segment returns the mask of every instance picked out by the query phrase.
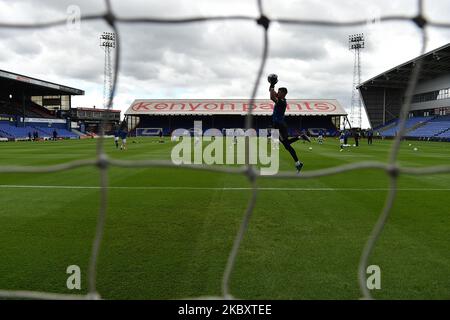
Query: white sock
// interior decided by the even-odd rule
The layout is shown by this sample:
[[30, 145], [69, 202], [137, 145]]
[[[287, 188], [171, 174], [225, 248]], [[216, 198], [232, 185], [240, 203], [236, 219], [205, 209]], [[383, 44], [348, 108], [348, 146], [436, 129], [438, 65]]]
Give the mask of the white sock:
[[295, 165], [300, 165], [300, 161], [297, 161]]

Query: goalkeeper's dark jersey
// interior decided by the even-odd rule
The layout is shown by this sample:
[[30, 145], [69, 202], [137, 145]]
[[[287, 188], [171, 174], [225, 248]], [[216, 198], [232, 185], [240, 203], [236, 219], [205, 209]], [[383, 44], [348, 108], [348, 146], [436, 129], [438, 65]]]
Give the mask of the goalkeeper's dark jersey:
[[272, 114], [272, 119], [274, 123], [283, 123], [284, 121], [285, 113], [287, 105], [286, 99], [278, 99], [274, 106], [273, 115]]

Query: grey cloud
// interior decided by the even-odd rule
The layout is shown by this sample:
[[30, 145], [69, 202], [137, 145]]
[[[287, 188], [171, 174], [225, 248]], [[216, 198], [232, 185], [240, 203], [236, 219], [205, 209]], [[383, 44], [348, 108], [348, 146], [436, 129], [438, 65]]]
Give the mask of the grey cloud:
[[[106, 2], [102, 0], [98, 1], [86, 0], [55, 0], [35, 1], [29, 0], [27, 1], [23, 1], [22, 5], [36, 11], [41, 12], [40, 20], [53, 20], [67, 16], [68, 12], [68, 8], [72, 6], [77, 6], [80, 10], [82, 15], [101, 14], [106, 11]], [[46, 13], [42, 14], [42, 10], [47, 10]]]
[[[173, 98], [194, 97], [229, 98], [248, 97], [251, 92], [262, 53], [263, 35], [262, 29], [254, 21], [242, 22], [214, 22], [179, 25], [153, 24], [119, 24], [121, 59], [119, 85], [119, 93], [123, 101], [133, 100], [136, 96], [169, 97]], [[270, 51], [265, 72], [278, 72], [283, 83], [290, 88], [290, 97], [338, 98], [346, 105], [350, 99], [353, 71], [353, 57], [347, 45], [348, 34], [365, 32], [367, 36], [367, 46], [363, 54], [363, 80], [409, 58], [414, 57], [417, 42], [415, 27], [409, 24], [397, 23], [384, 23], [380, 27], [330, 28], [283, 25], [273, 23], [269, 29]], [[81, 83], [102, 93], [103, 79], [103, 51], [99, 48], [98, 37], [102, 31], [112, 31], [104, 21], [83, 21], [80, 33], [68, 32], [64, 26], [37, 31], [0, 30], [0, 59], [2, 67], [12, 71], [29, 69], [31, 74], [47, 75], [50, 79], [59, 78], [64, 83]], [[357, 0], [312, 0], [292, 1], [264, 0], [263, 4], [264, 10], [269, 17], [284, 17], [346, 21], [357, 18], [368, 19], [378, 11], [382, 14], [415, 14], [415, 0], [381, 0], [370, 4]], [[122, 17], [176, 17], [237, 14], [257, 16], [256, 1], [217, 1], [207, 0], [189, 1], [173, 0], [159, 1], [137, 0], [113, 0], [112, 4], [115, 14]], [[19, 21], [44, 21], [66, 16], [67, 7], [73, 4], [79, 6], [83, 14], [98, 14], [105, 10], [105, 1], [43, 0], [17, 2], [17, 14], [13, 17]], [[426, 1], [426, 8], [432, 17], [448, 20], [449, 14], [447, 1]], [[430, 29], [430, 50], [448, 40], [449, 31]], [[259, 97], [267, 97], [265, 74], [258, 92]], [[11, 6], [9, 1], [0, 0], [0, 4]], [[34, 36], [25, 38], [26, 32]], [[2, 45], [8, 44], [6, 53]]]
[[33, 56], [37, 55], [41, 53], [43, 49], [42, 45], [38, 42], [34, 41], [27, 37], [16, 37], [18, 38], [11, 39], [7, 41], [5, 47], [6, 47], [16, 53], [21, 53], [19, 54], [23, 56], [28, 55]]

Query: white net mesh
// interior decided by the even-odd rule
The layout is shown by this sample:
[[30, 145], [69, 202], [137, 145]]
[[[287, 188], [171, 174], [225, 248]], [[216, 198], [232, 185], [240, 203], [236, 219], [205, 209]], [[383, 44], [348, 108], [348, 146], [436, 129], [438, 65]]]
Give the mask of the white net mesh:
[[[256, 183], [258, 179], [309, 179], [333, 175], [350, 171], [366, 169], [374, 169], [383, 171], [390, 177], [390, 188], [382, 211], [368, 239], [361, 256], [358, 271], [360, 289], [363, 299], [372, 299], [371, 293], [366, 286], [366, 271], [369, 258], [388, 219], [396, 196], [398, 178], [401, 174], [422, 175], [450, 173], [450, 165], [446, 165], [421, 168], [407, 168], [398, 166], [397, 162], [401, 140], [405, 132], [405, 124], [411, 105], [411, 98], [417, 83], [423, 65], [420, 60], [415, 65], [409, 80], [405, 100], [401, 108], [398, 134], [393, 143], [388, 162], [362, 162], [314, 171], [305, 172], [300, 175], [282, 172], [272, 176], [259, 176], [251, 164], [238, 168], [201, 165], [185, 165], [175, 166], [171, 161], [140, 160], [140, 161], [110, 159], [104, 151], [103, 127], [97, 143], [97, 160], [80, 160], [56, 165], [35, 167], [17, 166], [0, 166], [0, 173], [44, 173], [57, 172], [87, 166], [96, 166], [100, 171], [101, 180], [100, 184], [101, 192], [100, 206], [95, 236], [93, 242], [88, 272], [89, 288], [87, 295], [74, 295], [40, 292], [0, 290], [0, 297], [9, 298], [53, 299], [97, 299], [101, 297], [96, 288], [97, 262], [105, 224], [105, 217], [107, 213], [108, 179], [108, 169], [112, 166], [126, 168], [153, 167], [173, 167], [204, 171], [208, 171], [246, 176], [251, 183], [252, 193], [243, 216], [242, 222], [229, 255], [223, 276], [221, 297], [200, 297], [209, 298], [229, 299], [233, 297], [229, 289], [229, 285], [238, 252], [247, 229], [256, 203], [258, 188]], [[229, 20], [254, 21], [260, 26], [263, 34], [263, 48], [259, 67], [249, 101], [250, 105], [253, 104], [260, 81], [263, 74], [268, 56], [269, 41], [268, 30], [271, 22], [301, 26], [311, 26], [339, 28], [365, 25], [368, 20], [357, 20], [342, 22], [322, 20], [292, 19], [272, 19], [265, 15], [262, 0], [257, 0], [259, 18], [248, 16], [220, 16], [177, 18], [164, 19], [156, 17], [140, 18], [118, 18], [113, 11], [109, 0], [105, 0], [107, 11], [101, 15], [81, 16], [82, 21], [103, 20], [107, 22], [116, 34], [117, 48], [114, 67], [114, 81], [107, 108], [111, 110], [112, 100], [115, 94], [120, 69], [121, 49], [121, 37], [116, 23], [129, 24], [143, 23], [150, 24], [171, 24], [182, 25], [195, 22], [200, 23]], [[430, 21], [425, 18], [424, 0], [417, 0], [417, 14], [413, 16], [404, 16], [400, 15], [380, 17], [379, 22], [400, 21], [414, 24], [421, 31], [421, 54], [425, 53], [427, 41], [427, 26], [442, 28], [450, 28], [450, 23]], [[0, 29], [26, 29], [49, 28], [66, 24], [66, 20], [60, 20], [29, 24], [0, 23]], [[250, 107], [246, 119], [246, 128], [252, 128], [252, 110]]]

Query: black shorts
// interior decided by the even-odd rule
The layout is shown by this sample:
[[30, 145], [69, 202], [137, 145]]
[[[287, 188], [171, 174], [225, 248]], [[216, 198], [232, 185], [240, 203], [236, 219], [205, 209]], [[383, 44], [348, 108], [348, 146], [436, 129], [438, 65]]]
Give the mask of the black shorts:
[[280, 130], [279, 131], [280, 140], [285, 141], [289, 140], [288, 139], [288, 128], [286, 123], [282, 122], [274, 122], [273, 124], [273, 128], [276, 129]]

